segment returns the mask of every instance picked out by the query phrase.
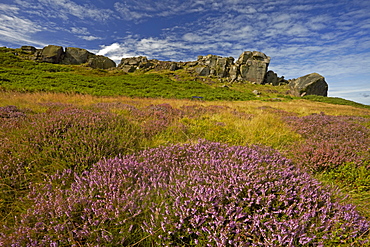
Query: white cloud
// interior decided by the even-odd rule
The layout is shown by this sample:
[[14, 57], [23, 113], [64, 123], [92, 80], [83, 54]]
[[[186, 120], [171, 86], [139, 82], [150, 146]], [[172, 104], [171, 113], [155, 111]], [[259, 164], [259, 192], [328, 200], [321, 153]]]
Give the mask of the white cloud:
[[97, 40], [101, 40], [103, 38], [94, 36], [91, 35], [87, 35], [89, 36], [78, 36], [79, 38], [89, 41]]
[[74, 34], [77, 34], [77, 37], [81, 39], [87, 40], [88, 41], [99, 40], [103, 39], [101, 37], [97, 37], [97, 36], [90, 35], [90, 33], [86, 27], [72, 27], [70, 32]]
[[187, 1], [175, 0], [164, 0], [160, 1], [144, 0], [138, 0], [136, 1], [119, 1], [114, 4], [115, 10], [121, 14], [124, 19], [129, 20], [139, 21], [146, 18], [158, 17], [177, 16], [192, 13], [199, 13], [213, 11], [227, 12], [228, 11], [235, 11], [242, 14], [252, 14], [258, 11], [252, 6], [242, 1], [230, 0], [227, 1], [223, 0], [191, 0]]
[[113, 11], [108, 9], [99, 9], [92, 5], [82, 5], [78, 4], [73, 1], [69, 0], [37, 0], [31, 3], [26, 0], [15, 0], [15, 2], [18, 6], [22, 6], [23, 10], [31, 14], [42, 16], [49, 18], [60, 18], [66, 20], [68, 20], [71, 15], [80, 19], [92, 19], [96, 20], [105, 21], [111, 18]]
[[0, 3], [0, 11], [7, 12], [11, 12], [13, 13], [18, 12], [19, 8], [15, 6], [11, 5], [7, 5], [7, 4]]
[[82, 27], [80, 28], [76, 27], [72, 27], [71, 30], [72, 33], [76, 34], [85, 35], [89, 35], [90, 33], [86, 27]]
[[32, 39], [32, 35], [43, 30], [43, 28], [32, 21], [26, 18], [18, 17], [19, 8], [12, 5], [0, 4], [0, 41], [19, 44], [24, 44], [26, 43], [34, 45], [45, 45], [41, 42], [39, 42]]
[[203, 38], [198, 35], [194, 33], [187, 33], [183, 35], [183, 40], [189, 42], [203, 42], [204, 40]]

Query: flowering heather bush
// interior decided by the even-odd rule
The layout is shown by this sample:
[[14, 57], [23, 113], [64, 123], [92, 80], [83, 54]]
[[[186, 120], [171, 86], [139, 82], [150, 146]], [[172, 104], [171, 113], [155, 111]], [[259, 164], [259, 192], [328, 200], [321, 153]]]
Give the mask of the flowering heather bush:
[[286, 120], [289, 124], [293, 128], [306, 139], [306, 142], [299, 146], [293, 147], [292, 152], [295, 160], [304, 167], [316, 172], [332, 169], [347, 163], [352, 163], [356, 165], [366, 164], [366, 160], [370, 159], [370, 130], [362, 125], [370, 120], [359, 117], [333, 116], [322, 114], [315, 114], [303, 117], [287, 117]]
[[3, 118], [13, 118], [24, 117], [26, 116], [25, 113], [24, 113], [15, 106], [13, 106], [9, 105], [11, 106], [0, 107], [0, 119]]
[[166, 246], [319, 246], [343, 243], [360, 242], [369, 229], [369, 222], [360, 217], [352, 205], [342, 205], [334, 200], [330, 191], [323, 187], [306, 173], [300, 171], [289, 161], [271, 149], [256, 147], [229, 146], [222, 144], [203, 141], [195, 145], [177, 145], [146, 150], [134, 155], [129, 155], [101, 161], [95, 165], [91, 169], [80, 174], [67, 170], [51, 177], [42, 184], [34, 184], [29, 197], [33, 205], [14, 227], [0, 234], [0, 244], [18, 246], [126, 246], [130, 245], [147, 246], [159, 245]]
[[129, 153], [138, 148], [141, 136], [139, 128], [133, 125], [124, 118], [107, 112], [97, 112], [75, 108], [63, 108], [58, 107], [49, 109], [46, 113], [38, 114], [29, 114], [18, 121], [19, 118], [7, 118], [7, 124], [0, 129], [0, 191], [0, 216], [6, 216], [11, 204], [18, 201], [18, 197], [27, 189], [31, 180], [36, 181], [46, 173], [53, 174], [57, 171], [69, 168], [77, 172], [81, 172], [105, 157], [114, 157], [121, 153]]
[[75, 108], [65, 108], [65, 109], [54, 111], [49, 111], [43, 114], [34, 114], [25, 119], [22, 131], [18, 132], [18, 136], [12, 136], [14, 144], [11, 148], [14, 150], [8, 150], [9, 158], [16, 156], [22, 159], [22, 163], [37, 163], [45, 165], [49, 165], [55, 162], [61, 164], [72, 164], [75, 166], [82, 165], [86, 167], [95, 163], [103, 157], [125, 153], [136, 145], [139, 132], [124, 118], [105, 112], [96, 112]]

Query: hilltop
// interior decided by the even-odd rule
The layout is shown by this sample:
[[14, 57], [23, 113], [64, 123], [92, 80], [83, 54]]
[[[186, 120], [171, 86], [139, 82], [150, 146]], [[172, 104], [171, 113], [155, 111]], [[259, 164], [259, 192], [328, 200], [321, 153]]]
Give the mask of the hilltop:
[[[191, 80], [197, 80], [208, 81], [218, 82], [230, 85], [235, 83], [242, 84], [250, 83], [261, 85], [271, 85], [275, 86], [288, 85], [289, 90], [288, 94], [299, 97], [309, 95], [327, 96], [328, 85], [324, 77], [316, 73], [309, 74], [296, 79], [286, 80], [284, 76], [278, 77], [276, 73], [268, 69], [271, 58], [262, 52], [254, 51], [246, 51], [242, 53], [236, 61], [233, 57], [222, 57], [214, 55], [198, 56], [197, 61], [182, 62], [164, 61], [142, 57], [123, 58], [117, 67], [115, 62], [108, 58], [103, 56], [93, 54], [85, 49], [70, 47], [64, 48], [60, 46], [49, 45], [41, 49], [37, 49], [31, 46], [23, 46], [19, 49], [11, 49], [3, 48], [3, 52], [11, 53], [20, 58], [26, 60], [56, 64], [69, 65], [84, 65], [96, 69], [106, 69], [126, 72], [130, 73], [139, 71], [144, 72], [156, 72], [175, 71], [179, 70]], [[256, 91], [255, 94], [260, 95]]]

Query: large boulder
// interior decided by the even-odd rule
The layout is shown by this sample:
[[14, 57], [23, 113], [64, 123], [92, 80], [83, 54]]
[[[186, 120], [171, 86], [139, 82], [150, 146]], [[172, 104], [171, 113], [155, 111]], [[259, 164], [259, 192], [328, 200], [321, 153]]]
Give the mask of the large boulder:
[[21, 49], [23, 52], [34, 54], [37, 50], [35, 47], [31, 46], [22, 46]]
[[290, 80], [289, 85], [293, 94], [296, 96], [315, 95], [323, 96], [327, 96], [328, 89], [328, 85], [323, 76], [317, 73], [313, 73], [294, 79]]
[[267, 72], [265, 76], [265, 81], [264, 79], [265, 84], [278, 85], [279, 78], [278, 78], [277, 74], [270, 70], [270, 71]]
[[[197, 64], [201, 67], [196, 68], [196, 72], [201, 76], [206, 76], [210, 75], [219, 77], [221, 78], [228, 77], [229, 75], [230, 66], [233, 65], [234, 58], [230, 57], [224, 57], [213, 55], [209, 54], [211, 55], [203, 56], [198, 56]], [[209, 71], [209, 73], [205, 73], [205, 71]]]
[[116, 67], [116, 63], [112, 60], [107, 57], [99, 55], [95, 55], [94, 57], [89, 58], [89, 60], [87, 62], [89, 67], [91, 67], [97, 69], [107, 69], [111, 68]]
[[41, 52], [41, 61], [44, 62], [53, 63], [57, 64], [60, 63], [63, 57], [64, 53], [63, 47], [61, 46], [49, 45], [45, 47], [44, 47]]
[[91, 58], [95, 56], [94, 54], [90, 52], [85, 49], [71, 47], [67, 47], [65, 50], [64, 56], [62, 61], [60, 62], [63, 64], [72, 64], [76, 65], [77, 64], [81, 64], [85, 63]]
[[208, 73], [204, 73], [209, 70], [209, 75], [212, 76], [216, 76], [222, 78], [229, 78], [229, 81], [248, 81], [253, 82], [259, 84], [263, 84], [267, 71], [270, 61], [270, 57], [266, 56], [264, 53], [256, 51], [245, 51], [239, 56], [238, 60], [234, 63], [234, 57], [222, 57], [214, 55], [198, 56], [197, 62], [199, 67], [195, 70], [199, 75], [203, 75], [207, 76]]
[[259, 84], [263, 84], [267, 71], [270, 61], [270, 57], [266, 56], [264, 53], [256, 51], [250, 52], [251, 51], [246, 51], [241, 54], [236, 63], [237, 66], [239, 66], [240, 75], [240, 79], [243, 80], [253, 82]]

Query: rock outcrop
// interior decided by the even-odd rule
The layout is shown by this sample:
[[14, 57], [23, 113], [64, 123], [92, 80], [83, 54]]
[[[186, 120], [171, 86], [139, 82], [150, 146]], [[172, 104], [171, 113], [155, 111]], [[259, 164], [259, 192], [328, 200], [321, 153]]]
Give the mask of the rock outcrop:
[[40, 51], [37, 51], [36, 58], [38, 60], [42, 60], [40, 61], [45, 62], [57, 64], [61, 63], [64, 53], [63, 47], [59, 46], [51, 45], [49, 45], [45, 47]]
[[200, 56], [198, 57], [196, 71], [200, 76], [215, 76], [221, 78], [227, 78], [231, 81], [248, 81], [253, 82], [259, 84], [264, 84], [264, 82], [267, 71], [268, 66], [270, 62], [270, 57], [266, 56], [264, 53], [256, 51], [245, 51], [239, 56], [238, 60], [234, 63], [234, 57], [222, 57], [214, 55]]
[[[154, 59], [149, 61], [146, 57], [141, 56], [139, 57], [123, 58], [118, 66], [118, 68], [126, 72], [133, 72], [139, 69], [148, 69], [146, 70], [155, 69], [167, 69], [173, 71], [184, 67], [191, 68], [199, 76], [211, 76], [220, 78], [224, 78], [228, 81], [233, 82], [240, 82], [247, 81], [258, 84], [265, 84], [266, 77], [268, 66], [270, 62], [270, 57], [261, 52], [255, 51], [244, 51], [239, 57], [235, 63], [233, 57], [223, 57], [215, 55], [199, 56], [198, 57], [197, 61], [183, 62], [173, 62], [159, 61]], [[277, 85], [282, 84], [287, 82], [279, 77], [274, 78], [272, 83]]]
[[278, 77], [276, 73], [270, 70], [266, 73], [264, 81], [264, 84], [269, 84], [275, 86], [284, 85], [290, 83], [286, 80], [285, 80], [284, 76]]
[[107, 69], [111, 68], [116, 67], [116, 63], [112, 60], [106, 57], [94, 54], [90, 52], [85, 49], [71, 47], [67, 47], [65, 50], [62, 46], [49, 45], [41, 49], [37, 49], [31, 46], [22, 46], [21, 49], [24, 52], [31, 54], [31, 59], [38, 61], [43, 62], [58, 64], [73, 65], [86, 64], [92, 68]]
[[88, 66], [97, 69], [107, 69], [111, 68], [116, 67], [116, 63], [112, 60], [104, 56], [98, 55], [95, 56], [90, 58], [89, 59], [87, 62]]
[[[234, 57], [223, 57], [215, 55], [199, 56], [196, 61], [183, 62], [161, 61], [154, 59], [149, 60], [147, 57], [143, 56], [126, 58], [122, 58], [117, 68], [127, 73], [130, 73], [140, 69], [145, 71], [154, 70], [167, 70], [174, 71], [185, 68], [190, 73], [199, 77], [214, 77], [219, 78], [223, 82], [249, 82], [257, 84], [267, 84], [276, 86], [280, 85], [289, 84], [291, 93], [296, 96], [313, 95], [327, 96], [328, 86], [324, 77], [316, 73], [309, 74], [299, 78], [290, 80], [285, 80], [283, 76], [279, 78], [276, 73], [268, 69], [270, 62], [270, 57], [261, 52], [255, 51], [244, 51], [235, 62]], [[112, 60], [104, 56], [96, 55], [84, 49], [71, 47], [68, 47], [64, 50], [62, 46], [49, 45], [41, 49], [37, 49], [31, 46], [21, 46], [22, 53], [29, 54], [29, 58], [38, 61], [59, 64], [85, 64], [90, 67], [101, 69], [108, 69], [116, 67], [116, 63]]]
[[328, 85], [323, 76], [317, 73], [312, 73], [296, 79], [294, 79], [290, 80], [289, 85], [294, 96], [299, 96], [312, 95], [327, 96], [328, 89]]
[[120, 63], [117, 67], [125, 72], [133, 72], [138, 69], [145, 69], [149, 68], [154, 64], [148, 60], [147, 57], [141, 56], [137, 57], [125, 58], [122, 58]]
[[181, 62], [165, 61], [160, 61], [156, 59], [148, 60], [148, 58], [144, 56], [137, 56], [139, 57], [122, 58], [121, 61], [117, 67], [119, 69], [129, 73], [129, 72], [133, 72], [139, 69], [150, 70], [167, 70], [174, 71], [180, 69], [184, 66], [185, 63]]
[[264, 53], [256, 51], [250, 52], [251, 51], [247, 51], [242, 53], [236, 63], [236, 67], [237, 65], [239, 67], [240, 79], [257, 83], [258, 84], [262, 84], [264, 83], [264, 79], [270, 62], [270, 57], [266, 56]]
[[60, 63], [67, 64], [72, 64], [76, 65], [85, 63], [91, 58], [95, 57], [96, 55], [90, 52], [85, 49], [71, 47], [67, 47], [65, 50], [64, 56], [62, 62]]

